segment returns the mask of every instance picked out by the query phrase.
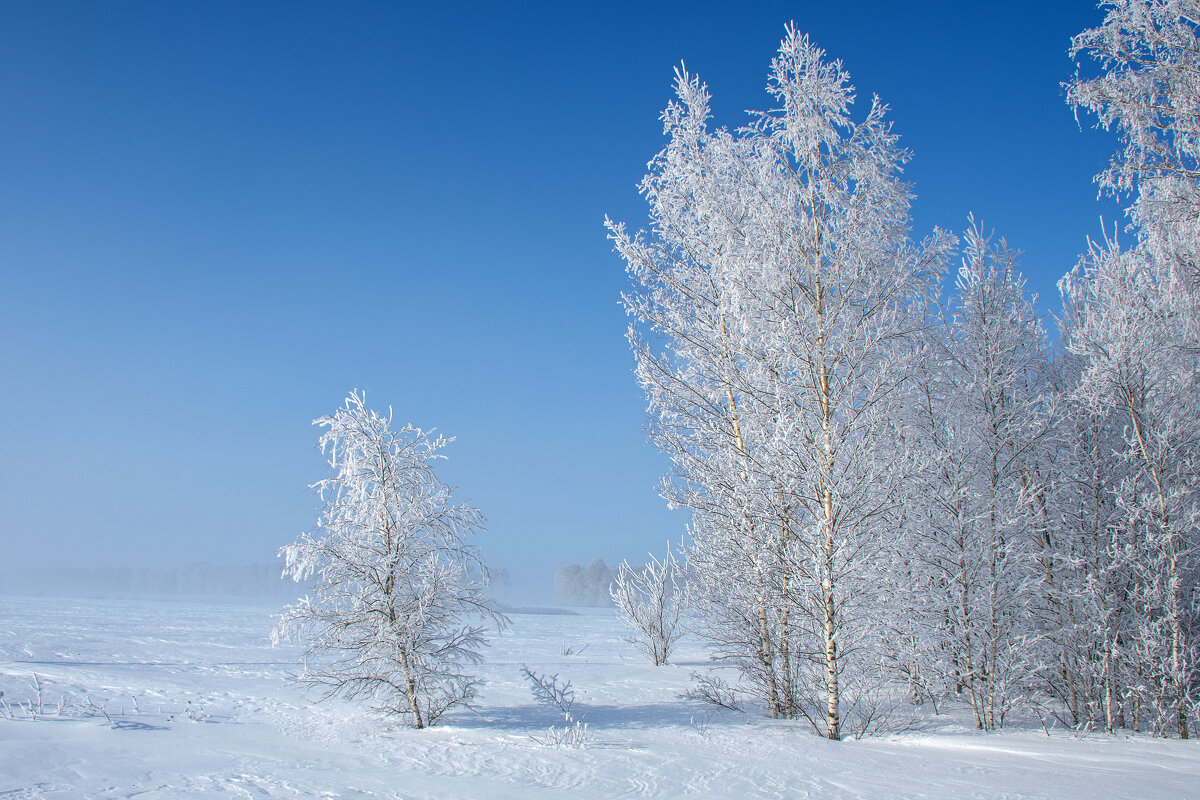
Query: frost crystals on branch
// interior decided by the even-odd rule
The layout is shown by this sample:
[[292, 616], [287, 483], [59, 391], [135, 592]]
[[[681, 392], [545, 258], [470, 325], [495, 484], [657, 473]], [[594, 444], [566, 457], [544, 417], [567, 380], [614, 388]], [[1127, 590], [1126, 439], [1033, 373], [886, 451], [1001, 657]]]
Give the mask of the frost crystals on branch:
[[480, 662], [486, 622], [500, 629], [505, 622], [483, 593], [486, 570], [469, 538], [484, 526], [479, 509], [451, 501], [454, 489], [437, 478], [432, 463], [451, 440], [409, 425], [392, 431], [390, 419], [366, 408], [363, 396], [354, 390], [335, 414], [313, 421], [325, 430], [319, 442], [335, 475], [314, 485], [326, 504], [316, 534], [306, 533], [280, 551], [286, 562], [284, 572], [298, 581], [315, 576], [313, 594], [286, 609], [273, 634], [274, 640], [293, 637], [306, 641], [308, 648], [303, 681], [325, 688], [327, 695], [368, 698], [377, 711], [407, 715], [416, 729], [434, 724], [448, 708], [472, 701], [479, 681], [467, 671], [468, 665]]

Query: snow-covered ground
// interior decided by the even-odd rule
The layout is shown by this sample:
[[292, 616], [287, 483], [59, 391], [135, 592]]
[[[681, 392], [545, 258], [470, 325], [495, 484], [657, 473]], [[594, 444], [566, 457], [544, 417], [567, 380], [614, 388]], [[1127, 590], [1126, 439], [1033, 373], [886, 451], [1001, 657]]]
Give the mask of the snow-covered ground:
[[[179, 600], [101, 600], [0, 597], [0, 723], [0, 798], [160, 798], [196, 795], [245, 797], [522, 798], [809, 798], [1200, 798], [1200, 746], [1192, 742], [1026, 730], [984, 735], [962, 726], [963, 717], [934, 718], [922, 732], [835, 743], [819, 739], [808, 728], [710, 708], [678, 698], [705, 659], [699, 645], [685, 642], [674, 664], [659, 669], [642, 663], [610, 612], [569, 616], [513, 615], [511, 630], [495, 642], [481, 671], [488, 681], [477, 710], [457, 710], [438, 728], [415, 732], [341, 699], [316, 703], [288, 678], [296, 668], [298, 647], [270, 647], [268, 636], [278, 603], [192, 603]], [[576, 690], [575, 714], [587, 723], [589, 739], [580, 749], [547, 745], [547, 728], [562, 722], [555, 712], [534, 703], [519, 669], [523, 662], [538, 673], [556, 673]], [[42, 686], [42, 710], [38, 714], [34, 674]]]

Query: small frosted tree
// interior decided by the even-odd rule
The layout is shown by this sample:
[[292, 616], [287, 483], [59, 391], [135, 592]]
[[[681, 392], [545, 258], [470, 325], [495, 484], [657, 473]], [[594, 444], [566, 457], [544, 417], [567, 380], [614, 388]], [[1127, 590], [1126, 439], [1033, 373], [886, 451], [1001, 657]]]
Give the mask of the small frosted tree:
[[685, 593], [679, 582], [679, 566], [668, 544], [666, 556], [661, 561], [651, 554], [649, 562], [640, 569], [633, 567], [626, 561], [620, 565], [610, 591], [620, 617], [633, 631], [627, 639], [650, 657], [655, 666], [666, 664], [677, 640], [682, 633], [680, 622], [685, 606]]
[[486, 570], [468, 538], [483, 528], [483, 517], [477, 508], [451, 501], [454, 489], [437, 478], [432, 463], [451, 440], [409, 425], [392, 431], [390, 411], [386, 417], [366, 408], [363, 395], [354, 390], [336, 413], [313, 421], [325, 430], [319, 442], [335, 475], [314, 485], [325, 503], [316, 534], [306, 532], [279, 552], [285, 559], [284, 574], [298, 580], [315, 577], [312, 594], [286, 609], [273, 633], [273, 639], [298, 638], [308, 643], [302, 681], [325, 688], [325, 694], [367, 698], [379, 712], [409, 715], [415, 729], [434, 724], [448, 708], [471, 702], [479, 682], [466, 668], [481, 661], [480, 648], [485, 645], [485, 622], [500, 627], [505, 622], [484, 594]]

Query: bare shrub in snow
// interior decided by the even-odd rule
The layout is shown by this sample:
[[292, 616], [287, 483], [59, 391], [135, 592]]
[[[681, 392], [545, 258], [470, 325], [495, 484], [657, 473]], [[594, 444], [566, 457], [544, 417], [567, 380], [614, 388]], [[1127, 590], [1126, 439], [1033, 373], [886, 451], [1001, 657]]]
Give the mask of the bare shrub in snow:
[[651, 554], [651, 561], [638, 570], [627, 562], [621, 563], [610, 591], [620, 617], [634, 632], [626, 639], [648, 655], [656, 666], [666, 664], [672, 650], [682, 631], [680, 620], [686, 604], [685, 593], [678, 580], [679, 566], [668, 544], [666, 557], [661, 561]]
[[585, 644], [581, 648], [571, 643], [564, 641], [559, 652], [565, 657], [569, 657], [575, 655], [581, 655], [590, 646], [590, 642]]
[[273, 634], [275, 640], [293, 636], [307, 641], [308, 649], [303, 681], [325, 688], [326, 694], [368, 698], [379, 711], [407, 715], [416, 729], [435, 723], [448, 708], [472, 701], [479, 681], [466, 668], [481, 661], [486, 622], [501, 627], [505, 621], [485, 594], [483, 563], [468, 539], [484, 525], [479, 509], [451, 501], [454, 489], [438, 479], [431, 464], [450, 440], [410, 425], [392, 431], [390, 419], [366, 408], [362, 395], [354, 391], [336, 413], [313, 422], [326, 430], [319, 442], [335, 475], [314, 485], [326, 502], [317, 534], [306, 533], [280, 551], [286, 560], [285, 573], [300, 581], [315, 575], [313, 594], [286, 609]]
[[683, 699], [696, 700], [723, 708], [739, 712], [743, 711], [741, 693], [737, 688], [713, 673], [694, 673], [690, 676], [697, 684], [680, 695]]
[[588, 724], [578, 720], [574, 720], [567, 714], [565, 725], [561, 728], [553, 726], [547, 729], [545, 738], [531, 737], [536, 742], [545, 746], [575, 748], [583, 748], [591, 738]]

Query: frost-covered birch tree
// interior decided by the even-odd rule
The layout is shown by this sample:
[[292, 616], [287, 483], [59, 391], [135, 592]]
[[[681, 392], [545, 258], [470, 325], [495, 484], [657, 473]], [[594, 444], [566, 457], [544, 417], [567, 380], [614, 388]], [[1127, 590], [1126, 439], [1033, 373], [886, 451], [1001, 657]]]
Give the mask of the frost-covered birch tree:
[[[1134, 571], [1137, 549], [1132, 529], [1122, 521], [1114, 489], [1124, 481], [1130, 465], [1115, 455], [1124, 449], [1122, 416], [1112, 405], [1096, 404], [1079, 390], [1081, 377], [1090, 359], [1064, 349], [1058, 356], [1056, 402], [1060, 408], [1054, 446], [1056, 471], [1061, 477], [1052, 500], [1059, 523], [1052, 557], [1057, 569], [1057, 588], [1067, 609], [1056, 635], [1069, 659], [1070, 669], [1047, 673], [1050, 693], [1064, 703], [1071, 726], [1096, 725], [1111, 733], [1129, 722], [1136, 731], [1140, 715], [1132, 712], [1135, 704], [1128, 687], [1140, 685], [1139, 667], [1131, 657], [1135, 632]], [[1076, 338], [1076, 329], [1088, 316], [1087, 296], [1070, 290], [1064, 282], [1059, 323], [1060, 342], [1068, 343]]]
[[1184, 292], [1174, 271], [1165, 271], [1146, 249], [1123, 251], [1114, 242], [1098, 247], [1062, 285], [1084, 311], [1066, 346], [1086, 363], [1074, 392], [1096, 414], [1113, 413], [1121, 426], [1120, 445], [1113, 455], [1126, 466], [1115, 485], [1109, 485], [1118, 515], [1116, 522], [1124, 531], [1117, 555], [1128, 566], [1133, 630], [1128, 647], [1137, 670], [1137, 681], [1128, 685], [1135, 705], [1130, 712], [1139, 721], [1144, 710], [1155, 729], [1188, 738], [1196, 712], [1200, 659], [1200, 469], [1200, 365], [1196, 356], [1178, 345], [1197, 336], [1198, 318], [1179, 312], [1176, 296]]
[[406, 715], [416, 729], [434, 724], [448, 708], [472, 701], [479, 681], [468, 669], [480, 660], [487, 625], [498, 627], [504, 622], [484, 593], [485, 569], [470, 538], [484, 527], [479, 509], [453, 500], [454, 488], [439, 480], [432, 465], [451, 440], [409, 425], [393, 431], [391, 418], [367, 409], [363, 395], [354, 390], [336, 413], [313, 421], [324, 430], [319, 442], [335, 475], [314, 484], [325, 504], [316, 533], [305, 533], [281, 550], [285, 574], [299, 580], [313, 577], [313, 593], [285, 610], [273, 634], [276, 640], [295, 637], [308, 644], [302, 681], [325, 688], [326, 694], [368, 698], [378, 711]]
[[1045, 488], [1039, 463], [1051, 427], [1046, 405], [1047, 357], [1043, 334], [1017, 268], [1017, 255], [1002, 239], [995, 243], [974, 224], [964, 235], [964, 253], [946, 316], [931, 332], [935, 340], [916, 395], [915, 440], [920, 443], [922, 467], [915, 482], [924, 510], [907, 518], [918, 591], [928, 594], [912, 604], [912, 612], [925, 618], [922, 675], [942, 693], [965, 694], [979, 728], [992, 729], [1003, 725], [1006, 712], [1030, 694], [1039, 663], [1038, 632], [1032, 601], [1038, 590], [1035, 561], [1052, 571], [1045, 549], [1050, 536], [1044, 505]]
[[662, 115], [669, 144], [652, 163], [642, 189], [650, 204], [651, 232], [636, 237], [609, 223], [635, 286], [626, 296], [639, 379], [649, 396], [655, 441], [673, 458], [676, 480], [665, 487], [670, 502], [693, 509], [691, 565], [698, 614], [718, 656], [736, 664], [765, 701], [770, 715], [807, 718], [822, 735], [840, 739], [847, 718], [854, 729], [870, 725], [873, 691], [880, 682], [875, 618], [883, 607], [873, 572], [881, 567], [902, 501], [894, 444], [900, 425], [899, 392], [922, 306], [929, 298], [948, 238], [939, 234], [917, 247], [908, 240], [910, 193], [899, 177], [906, 157], [885, 119], [886, 107], [876, 98], [859, 121], [851, 113], [855, 97], [847, 71], [790, 26], [769, 74], [772, 110], [753, 113], [751, 125], [733, 132], [709, 127], [709, 94], [700, 81], [680, 70], [674, 101]]
[[1087, 55], [1100, 69], [1096, 76], [1079, 75], [1067, 87], [1071, 105], [1095, 114], [1100, 126], [1118, 131], [1120, 145], [1107, 170], [1096, 177], [1101, 188], [1120, 196], [1131, 195], [1130, 217], [1137, 242], [1124, 250], [1110, 237], [1094, 247], [1062, 286], [1077, 316], [1067, 348], [1082, 362], [1075, 397], [1097, 417], [1109, 416], [1120, 428], [1118, 481], [1106, 487], [1115, 502], [1116, 562], [1128, 566], [1129, 624], [1122, 662], [1133, 668], [1123, 681], [1134, 728], [1145, 718], [1157, 730], [1187, 738], [1196, 717], [1200, 628], [1197, 593], [1200, 528], [1200, 325], [1200, 30], [1200, 5], [1194, 0], [1111, 0], [1102, 24], [1074, 38], [1072, 56]]
[[1100, 70], [1096, 75], [1079, 74], [1066, 86], [1070, 105], [1095, 114], [1099, 127], [1116, 130], [1120, 144], [1107, 169], [1096, 176], [1098, 185], [1117, 195], [1134, 194], [1130, 213], [1140, 238], [1163, 268], [1174, 270], [1193, 293], [1200, 291], [1200, 38], [1200, 3], [1195, 0], [1108, 0], [1100, 5], [1107, 12], [1101, 25], [1083, 32], [1072, 39], [1071, 57], [1085, 57]]
[[610, 230], [638, 288], [625, 296], [627, 308], [638, 321], [628, 332], [637, 360], [637, 374], [654, 414], [650, 437], [672, 459], [676, 480], [663, 483], [664, 496], [675, 506], [692, 509], [693, 546], [688, 555], [694, 581], [693, 599], [718, 656], [738, 667], [774, 717], [788, 714], [788, 611], [779, 598], [779, 586], [788, 565], [777, 546], [781, 527], [771, 513], [770, 478], [757, 417], [748, 412], [753, 394], [737, 332], [729, 239], [735, 238], [725, 220], [740, 218], [747, 201], [736, 170], [744, 147], [728, 132], [708, 130], [709, 94], [699, 80], [680, 69], [676, 82], [677, 99], [662, 114], [668, 145], [656, 157], [641, 187], [651, 206], [653, 235], [630, 237], [623, 226], [609, 221]]

